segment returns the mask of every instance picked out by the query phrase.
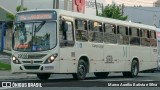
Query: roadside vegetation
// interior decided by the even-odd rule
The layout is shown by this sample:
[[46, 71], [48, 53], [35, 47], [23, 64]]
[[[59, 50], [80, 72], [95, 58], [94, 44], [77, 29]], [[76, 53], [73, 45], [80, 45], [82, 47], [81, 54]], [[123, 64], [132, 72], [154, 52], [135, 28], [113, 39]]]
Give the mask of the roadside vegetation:
[[7, 63], [0, 62], [0, 70], [11, 70], [11, 65], [9, 64], [5, 64]]

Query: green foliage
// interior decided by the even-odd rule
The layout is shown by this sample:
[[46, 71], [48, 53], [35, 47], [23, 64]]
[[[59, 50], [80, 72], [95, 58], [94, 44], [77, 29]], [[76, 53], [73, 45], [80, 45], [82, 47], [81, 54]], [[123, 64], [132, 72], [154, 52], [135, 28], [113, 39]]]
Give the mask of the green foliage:
[[119, 6], [113, 5], [108, 5], [107, 7], [106, 5], [104, 9], [102, 9], [102, 13], [98, 14], [98, 16], [100, 16], [110, 18], [122, 20], [126, 20], [127, 18], [127, 16], [123, 16], [121, 12], [121, 8], [120, 10]]
[[[22, 6], [20, 5], [16, 7], [16, 11], [18, 12], [21, 11]], [[24, 7], [23, 7], [22, 11], [23, 9], [24, 11], [28, 9]]]
[[0, 62], [0, 70], [10, 70], [11, 69], [11, 65], [9, 64], [4, 63]]
[[10, 13], [9, 12], [6, 16], [8, 19], [13, 20], [14, 20], [14, 15]]
[[[9, 13], [5, 16], [8, 18], [12, 20], [14, 20], [14, 16], [15, 17], [13, 14]], [[21, 5], [20, 5], [16, 7], [16, 10], [17, 12], [21, 11]], [[24, 11], [28, 9], [24, 7], [22, 10], [24, 10]]]

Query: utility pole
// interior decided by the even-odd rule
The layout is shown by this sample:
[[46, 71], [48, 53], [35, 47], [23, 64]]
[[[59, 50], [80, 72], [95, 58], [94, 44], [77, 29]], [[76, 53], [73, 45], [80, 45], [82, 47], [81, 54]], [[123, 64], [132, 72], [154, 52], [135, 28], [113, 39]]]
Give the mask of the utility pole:
[[21, 6], [20, 11], [22, 11], [24, 6], [24, 0], [21, 0]]
[[124, 2], [122, 5], [122, 15], [124, 15]]
[[102, 3], [102, 14], [104, 10], [104, 5]]
[[59, 9], [59, 0], [56, 0], [56, 9]]
[[96, 12], [96, 16], [98, 16], [98, 12], [97, 1], [95, 0], [95, 4]]
[[55, 6], [56, 2], [57, 1], [53, 0], [53, 9], [57, 8]]

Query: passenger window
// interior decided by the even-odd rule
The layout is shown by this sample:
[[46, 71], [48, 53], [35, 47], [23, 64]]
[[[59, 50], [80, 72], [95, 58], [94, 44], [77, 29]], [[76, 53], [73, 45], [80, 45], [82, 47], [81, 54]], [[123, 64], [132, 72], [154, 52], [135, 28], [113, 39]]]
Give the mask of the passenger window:
[[89, 41], [101, 43], [103, 42], [103, 36], [102, 23], [94, 21], [90, 21], [88, 22], [89, 30]]
[[140, 33], [138, 28], [132, 27], [131, 26], [129, 30], [130, 38], [130, 44], [133, 45], [140, 45], [140, 40], [139, 33]]
[[116, 25], [108, 24], [104, 24], [104, 31], [105, 33], [116, 34]]
[[142, 35], [141, 40], [141, 45], [144, 46], [150, 46], [150, 41], [149, 36], [150, 38], [149, 30], [143, 29], [141, 29], [141, 35], [142, 33], [141, 37]]
[[109, 43], [116, 44], [117, 42], [116, 29], [116, 25], [106, 23], [105, 25], [104, 23], [104, 41], [105, 43]]
[[156, 39], [156, 32], [152, 30], [150, 31], [151, 35], [150, 33], [151, 37], [151, 38]]
[[76, 40], [79, 41], [88, 41], [88, 34], [87, 25], [87, 21], [86, 20], [76, 19], [75, 22], [75, 27], [76, 31], [75, 29], [76, 33]]
[[156, 47], [157, 46], [156, 33], [155, 31], [151, 30], [150, 33], [150, 43], [152, 47]]
[[117, 36], [118, 44], [125, 44], [123, 45], [129, 44], [129, 40], [128, 31], [128, 27], [122, 26], [117, 26], [117, 30], [118, 38]]

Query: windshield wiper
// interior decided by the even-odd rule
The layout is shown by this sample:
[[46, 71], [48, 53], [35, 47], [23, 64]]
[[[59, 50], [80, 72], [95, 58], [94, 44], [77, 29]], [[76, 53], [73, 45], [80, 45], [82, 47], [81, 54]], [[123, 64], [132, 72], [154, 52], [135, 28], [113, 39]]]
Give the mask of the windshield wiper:
[[35, 30], [35, 32], [38, 32], [43, 26], [46, 22], [47, 21], [43, 21]]

